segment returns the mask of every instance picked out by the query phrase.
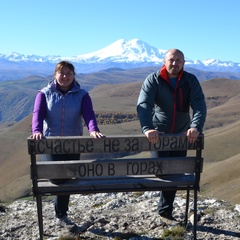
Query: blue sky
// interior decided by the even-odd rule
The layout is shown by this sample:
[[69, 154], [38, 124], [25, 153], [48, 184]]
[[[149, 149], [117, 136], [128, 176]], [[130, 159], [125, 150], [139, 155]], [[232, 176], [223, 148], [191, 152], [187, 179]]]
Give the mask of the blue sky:
[[42, 56], [50, 55], [75, 56], [96, 51], [122, 38], [129, 40], [136, 38], [140, 39], [152, 46], [162, 49], [178, 48], [182, 50], [187, 58], [202, 60], [212, 58], [228, 61], [240, 62], [240, 19], [239, 15], [240, 1], [236, 0], [221, 1], [216, 0], [138, 0], [36, 0], [9, 0], [1, 1], [0, 28], [1, 34], [0, 43], [0, 54], [6, 54], [12, 52], [28, 55], [35, 54]]

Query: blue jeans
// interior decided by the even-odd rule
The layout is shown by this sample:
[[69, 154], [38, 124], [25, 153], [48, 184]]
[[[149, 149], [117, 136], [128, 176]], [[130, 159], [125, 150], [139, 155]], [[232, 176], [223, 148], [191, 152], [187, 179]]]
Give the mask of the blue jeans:
[[[57, 218], [61, 218], [65, 216], [67, 216], [68, 207], [69, 203], [70, 195], [57, 195], [55, 198], [55, 204], [54, 202], [55, 211], [55, 215]], [[42, 155], [41, 160], [44, 161], [48, 161], [67, 160], [79, 160], [80, 158], [80, 154], [44, 154], [46, 155]], [[60, 184], [65, 182], [69, 179], [56, 179], [52, 180], [50, 179], [48, 180], [54, 184]]]
[[[160, 197], [157, 209], [159, 215], [166, 216], [172, 216], [173, 206], [174, 198], [175, 200], [176, 191], [162, 191], [161, 190]], [[151, 152], [152, 157], [156, 158], [157, 157], [184, 157], [187, 155], [187, 151], [153, 151], [155, 152]]]

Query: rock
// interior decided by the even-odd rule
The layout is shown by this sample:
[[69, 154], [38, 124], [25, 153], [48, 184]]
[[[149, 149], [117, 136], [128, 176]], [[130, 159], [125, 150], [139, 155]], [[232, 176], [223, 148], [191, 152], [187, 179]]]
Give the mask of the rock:
[[[171, 239], [171, 236], [166, 236], [166, 230], [170, 232], [175, 230], [162, 225], [161, 221], [156, 211], [159, 198], [159, 192], [141, 192], [137, 193], [106, 193], [83, 195], [72, 195], [70, 200], [69, 211], [69, 218], [77, 224], [78, 228], [71, 233], [57, 227], [55, 225], [53, 200], [43, 199], [43, 218], [45, 239], [50, 240], [65, 239], [86, 239], [90, 240], [101, 239], [113, 239], [142, 240], [165, 239]], [[205, 199], [200, 196], [198, 200], [198, 226], [197, 233], [198, 239], [240, 239], [240, 209], [239, 205], [233, 206], [226, 202], [213, 199]], [[1, 204], [2, 210], [0, 212], [0, 240], [37, 240], [39, 236], [36, 203], [32, 200], [18, 200], [7, 206]], [[185, 200], [184, 195], [179, 191], [174, 203], [174, 210], [173, 214], [176, 219], [180, 221], [184, 220]], [[177, 239], [189, 240], [193, 238], [192, 230], [193, 230], [192, 202], [190, 202], [190, 208], [189, 221], [187, 227], [187, 231]]]

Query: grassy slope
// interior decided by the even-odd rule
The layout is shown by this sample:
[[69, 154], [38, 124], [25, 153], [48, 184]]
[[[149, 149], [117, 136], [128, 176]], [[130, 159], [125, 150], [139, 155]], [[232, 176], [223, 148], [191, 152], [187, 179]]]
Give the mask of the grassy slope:
[[15, 198], [30, 192], [30, 188], [29, 173], [29, 157], [27, 151], [27, 144], [26, 139], [30, 134], [30, 117], [27, 118], [5, 131], [0, 134], [0, 150], [1, 154], [0, 165], [0, 174], [1, 178], [0, 185], [1, 192], [0, 193], [0, 200], [4, 200], [10, 198]]
[[205, 148], [203, 153], [205, 161], [204, 168], [201, 181], [202, 189], [203, 194], [213, 197], [230, 201], [233, 203], [239, 203], [240, 199], [240, 189], [239, 185], [240, 177], [239, 173], [240, 169], [240, 148], [239, 150], [240, 142], [239, 134], [240, 130], [240, 119], [234, 123], [226, 126], [227, 127], [222, 127], [213, 129], [206, 131], [205, 136]]
[[[205, 137], [206, 135], [204, 153], [205, 161], [201, 184], [202, 184], [202, 193], [208, 196], [231, 201], [233, 203], [239, 203], [240, 199], [239, 190], [239, 179], [240, 163], [239, 159], [240, 155], [239, 144], [240, 121], [239, 115], [240, 103], [239, 99], [240, 81], [236, 81], [220, 79], [214, 79], [202, 83], [208, 106], [208, 116], [206, 124]], [[30, 134], [31, 115], [13, 126], [2, 128], [0, 132], [0, 150], [1, 154], [0, 165], [0, 174], [1, 178], [0, 185], [0, 201], [4, 201], [7, 199], [13, 199], [23, 195], [30, 191], [29, 165], [29, 158], [27, 151], [26, 139]], [[105, 85], [99, 86], [92, 90], [90, 94], [93, 100], [95, 111], [125, 111], [134, 112], [138, 94], [141, 86], [140, 82], [114, 85]], [[140, 133], [140, 127], [138, 121], [116, 125], [112, 125], [100, 126], [102, 132], [108, 135], [117, 134], [123, 134]]]

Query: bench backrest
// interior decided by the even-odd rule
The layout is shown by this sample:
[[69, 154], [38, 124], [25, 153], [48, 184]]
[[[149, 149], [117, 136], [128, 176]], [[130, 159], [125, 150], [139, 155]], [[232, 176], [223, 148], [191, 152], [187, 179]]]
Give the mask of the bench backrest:
[[191, 150], [202, 150], [204, 146], [203, 135], [200, 135], [195, 143], [189, 143], [186, 136], [183, 134], [166, 134], [160, 135], [160, 140], [155, 144], [150, 143], [146, 137], [147, 136], [140, 134], [142, 135], [127, 135], [109, 136], [105, 138], [95, 139], [91, 137], [85, 136], [76, 137], [72, 136], [66, 137], [49, 137], [39, 140], [35, 140], [28, 137], [28, 150], [29, 154], [64, 154], [87, 153], [103, 153], [126, 152], [131, 152], [154, 151], [168, 151]]
[[[203, 161], [202, 156], [202, 150], [204, 146], [204, 138], [202, 134], [193, 145], [189, 143], [185, 135], [181, 134], [165, 134], [160, 136], [159, 142], [155, 144], [149, 142], [145, 135], [129, 135], [109, 136], [106, 138], [96, 139], [84, 136], [80, 137], [50, 137], [40, 140], [34, 140], [28, 137], [28, 150], [31, 157], [31, 167], [32, 177], [36, 179], [50, 179], [79, 178], [83, 179], [92, 178], [122, 177], [136, 175], [142, 176], [151, 175], [171, 174], [192, 173], [201, 174]], [[191, 157], [163, 158], [141, 158], [133, 156], [121, 158], [106, 158], [106, 154], [118, 153], [122, 152], [137, 153], [144, 151], [170, 151], [188, 150], [196, 150], [195, 156]], [[60, 161], [48, 162], [37, 161], [36, 155], [43, 154], [75, 154], [78, 153], [100, 153], [104, 156], [93, 160], [69, 161]]]

